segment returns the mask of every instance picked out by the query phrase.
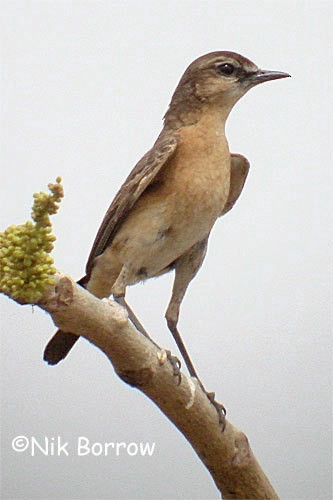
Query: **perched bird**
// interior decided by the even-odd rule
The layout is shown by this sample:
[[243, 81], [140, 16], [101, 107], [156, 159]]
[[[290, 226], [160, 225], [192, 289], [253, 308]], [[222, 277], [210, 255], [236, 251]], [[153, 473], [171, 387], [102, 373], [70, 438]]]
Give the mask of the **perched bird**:
[[[249, 168], [248, 160], [240, 154], [230, 154], [225, 132], [226, 120], [235, 103], [251, 88], [261, 83], [290, 76], [282, 72], [261, 70], [253, 62], [234, 52], [221, 51], [207, 54], [197, 59], [187, 68], [176, 89], [164, 118], [164, 126], [154, 145], [135, 166], [113, 200], [100, 226], [86, 266], [86, 275], [78, 282], [96, 296], [102, 298], [113, 294], [114, 298], [125, 305], [124, 297], [127, 286], [175, 270], [175, 276], [171, 299], [166, 312], [167, 324], [175, 339], [191, 375], [198, 377], [178, 332], [177, 327], [180, 306], [188, 286], [201, 266], [205, 256], [209, 234], [216, 220], [231, 209], [241, 193]], [[79, 337], [59, 330], [49, 342], [45, 350], [44, 359], [50, 364], [56, 364], [65, 357]], [[131, 318], [138, 328], [143, 329], [129, 308]]]

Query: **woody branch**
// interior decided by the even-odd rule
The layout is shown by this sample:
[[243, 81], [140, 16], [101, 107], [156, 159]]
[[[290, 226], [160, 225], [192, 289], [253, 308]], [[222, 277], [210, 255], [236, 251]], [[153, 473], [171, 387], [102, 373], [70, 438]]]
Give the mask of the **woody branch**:
[[65, 331], [69, 331], [84, 337], [105, 353], [120, 378], [125, 382], [146, 394], [174, 424], [190, 443], [210, 473], [223, 498], [274, 499], [278, 497], [254, 456], [244, 433], [240, 431], [227, 421], [224, 432], [221, 432], [216, 411], [195, 380], [183, 374], [180, 385], [167, 359], [165, 351], [159, 349], [139, 332], [135, 328], [128, 320], [126, 311], [113, 300], [99, 300], [67, 277], [57, 272], [55, 286], [49, 287], [37, 305], [49, 312], [56, 326]]

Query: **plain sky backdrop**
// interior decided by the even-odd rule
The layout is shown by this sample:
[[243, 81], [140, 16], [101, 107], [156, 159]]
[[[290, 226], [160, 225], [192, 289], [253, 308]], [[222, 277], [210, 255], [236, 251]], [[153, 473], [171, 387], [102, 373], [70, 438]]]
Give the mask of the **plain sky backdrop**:
[[[237, 105], [229, 118], [227, 132], [231, 150], [248, 156], [252, 167], [243, 192], [234, 209], [214, 226], [205, 263], [189, 289], [181, 312], [180, 329], [203, 382], [227, 406], [229, 419], [247, 434], [254, 452], [282, 499], [331, 500], [331, 351], [330, 328], [331, 292], [328, 242], [332, 160], [328, 112], [331, 103], [333, 3], [329, 1], [117, 0], [86, 1], [76, 0], [29, 1], [3, 0], [1, 4], [1, 48], [3, 68], [1, 87], [2, 120], [1, 139], [1, 229], [28, 219], [33, 195], [61, 174], [66, 194], [59, 214], [52, 219], [57, 240], [54, 256], [57, 267], [77, 279], [82, 275], [91, 245], [104, 212], [129, 171], [155, 140], [172, 93], [186, 66], [199, 55], [216, 50], [233, 50], [246, 56], [263, 68], [289, 72], [293, 78], [266, 83], [250, 91]], [[146, 397], [119, 381], [104, 355], [82, 339], [65, 361], [53, 368], [42, 362], [42, 350], [54, 330], [50, 317], [37, 308], [22, 307], [1, 296], [2, 354], [2, 499], [218, 499], [217, 491], [209, 475], [185, 439]], [[152, 336], [163, 346], [177, 352], [163, 317], [173, 280], [172, 274], [128, 290], [128, 300]], [[156, 443], [153, 457], [131, 456], [127, 454], [78, 457], [74, 448], [79, 435], [93, 442]], [[13, 452], [11, 441], [20, 434], [41, 441], [59, 436], [70, 444], [70, 457]]]

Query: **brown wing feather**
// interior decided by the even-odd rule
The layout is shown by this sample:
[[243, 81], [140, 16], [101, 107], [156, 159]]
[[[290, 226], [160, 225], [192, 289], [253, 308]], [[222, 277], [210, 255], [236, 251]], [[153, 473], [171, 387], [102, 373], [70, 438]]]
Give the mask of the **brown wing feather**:
[[230, 186], [229, 195], [226, 203], [221, 214], [223, 215], [230, 211], [239, 197], [241, 193], [247, 177], [249, 171], [250, 165], [248, 160], [243, 156], [239, 154], [231, 154], [231, 167]]
[[[111, 242], [119, 228], [136, 201], [150, 184], [163, 166], [176, 150], [177, 145], [177, 141], [175, 137], [171, 135], [165, 136], [158, 139], [152, 149], [147, 152], [135, 166], [121, 187], [111, 204], [105, 215], [97, 234], [94, 242], [87, 262], [86, 269], [87, 276], [89, 277], [96, 257], [103, 253], [105, 249]], [[82, 280], [86, 281], [87, 277]]]

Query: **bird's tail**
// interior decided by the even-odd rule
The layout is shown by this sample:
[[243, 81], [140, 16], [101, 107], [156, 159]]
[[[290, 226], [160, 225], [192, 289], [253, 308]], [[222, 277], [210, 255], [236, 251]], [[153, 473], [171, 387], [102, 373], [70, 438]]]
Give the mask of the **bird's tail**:
[[79, 336], [71, 333], [67, 333], [60, 330], [58, 330], [45, 347], [43, 359], [50, 365], [54, 365], [56, 364], [66, 357], [68, 353], [74, 345], [79, 338]]
[[[58, 330], [48, 343], [45, 348], [43, 358], [48, 364], [53, 365], [58, 363], [65, 358], [71, 349], [79, 338], [79, 336], [74, 334], [65, 332]], [[88, 280], [87, 276], [83, 276], [77, 283], [85, 288], [85, 286]]]

